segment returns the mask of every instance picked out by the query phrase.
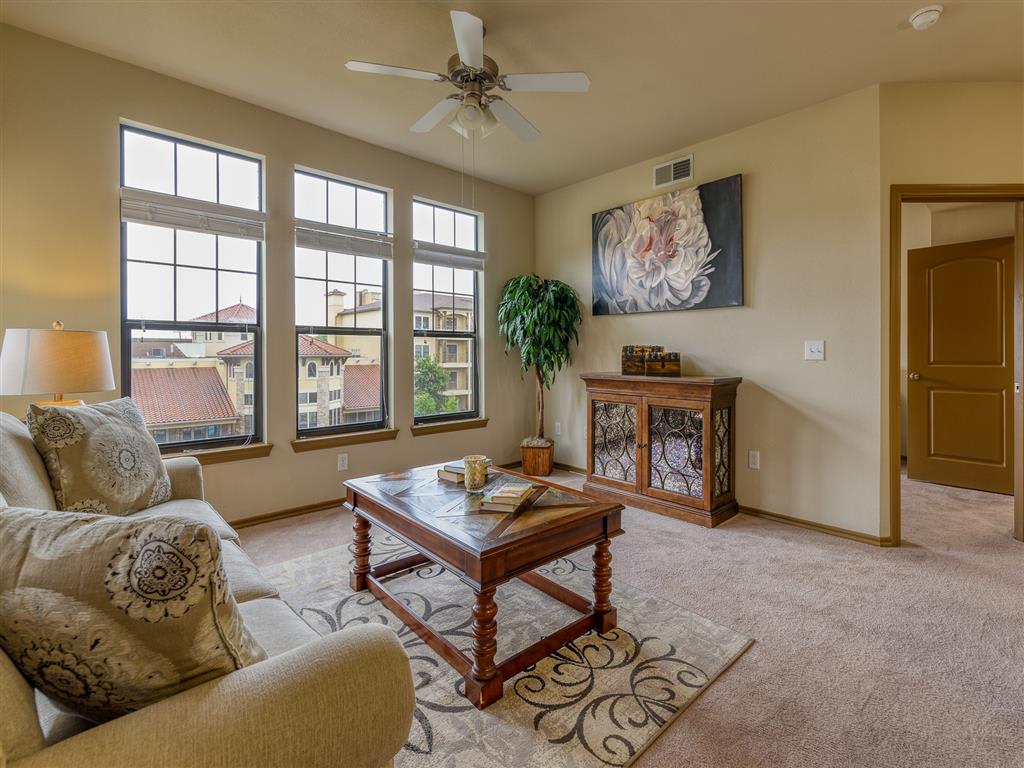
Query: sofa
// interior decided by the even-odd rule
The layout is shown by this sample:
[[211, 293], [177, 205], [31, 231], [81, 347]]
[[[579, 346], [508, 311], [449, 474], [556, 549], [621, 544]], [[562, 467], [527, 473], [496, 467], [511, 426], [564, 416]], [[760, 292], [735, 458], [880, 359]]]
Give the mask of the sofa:
[[[86, 768], [90, 766], [143, 768], [173, 766], [376, 768], [389, 765], [408, 737], [415, 701], [409, 661], [394, 632], [382, 626], [366, 625], [321, 637], [286, 604], [239, 545], [239, 535], [204, 499], [202, 468], [194, 456], [164, 459], [171, 484], [171, 500], [135, 514], [139, 517], [167, 516], [209, 523], [221, 538], [224, 570], [247, 627], [269, 658], [185, 691], [140, 710], [99, 725], [60, 710], [23, 678], [9, 658], [0, 650], [0, 768]], [[10, 414], [0, 413], [0, 506], [55, 510], [56, 505], [46, 469], [26, 426]]]

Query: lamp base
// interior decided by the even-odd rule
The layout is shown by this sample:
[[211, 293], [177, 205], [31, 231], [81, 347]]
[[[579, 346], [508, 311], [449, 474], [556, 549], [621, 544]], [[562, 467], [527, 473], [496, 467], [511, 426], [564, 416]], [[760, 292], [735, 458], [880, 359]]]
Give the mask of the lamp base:
[[84, 406], [85, 402], [80, 399], [69, 400], [61, 399], [59, 400], [44, 400], [36, 401], [32, 404], [42, 407], [67, 407]]

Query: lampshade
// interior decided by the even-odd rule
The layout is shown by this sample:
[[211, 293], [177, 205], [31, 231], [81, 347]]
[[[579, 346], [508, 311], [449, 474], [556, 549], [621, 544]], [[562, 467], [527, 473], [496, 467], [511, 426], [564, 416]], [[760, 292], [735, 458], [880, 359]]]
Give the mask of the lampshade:
[[115, 386], [106, 331], [79, 331], [40, 329], [6, 329], [0, 354], [0, 395], [31, 395], [49, 393], [110, 391]]

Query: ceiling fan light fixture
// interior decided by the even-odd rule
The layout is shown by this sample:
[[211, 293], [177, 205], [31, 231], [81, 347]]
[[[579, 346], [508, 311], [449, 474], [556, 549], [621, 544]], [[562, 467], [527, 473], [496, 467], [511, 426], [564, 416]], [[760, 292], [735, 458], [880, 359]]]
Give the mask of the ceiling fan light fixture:
[[456, 119], [461, 126], [468, 131], [471, 131], [482, 127], [485, 119], [485, 111], [483, 106], [480, 101], [479, 97], [474, 94], [468, 94], [456, 113]]

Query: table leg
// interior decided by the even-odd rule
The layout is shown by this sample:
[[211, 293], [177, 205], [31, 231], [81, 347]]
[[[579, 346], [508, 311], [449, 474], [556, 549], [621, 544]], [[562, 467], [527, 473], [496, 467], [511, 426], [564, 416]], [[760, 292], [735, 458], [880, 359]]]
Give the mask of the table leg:
[[370, 523], [356, 512], [353, 513], [353, 541], [351, 549], [353, 556], [353, 564], [350, 576], [350, 586], [353, 591], [362, 591], [366, 589], [366, 576], [370, 569], [369, 561], [371, 549]]
[[467, 696], [477, 708], [483, 709], [502, 697], [502, 681], [494, 662], [497, 645], [496, 641], [497, 625], [495, 618], [497, 608], [494, 600], [495, 588], [477, 592], [475, 604], [472, 611], [474, 619], [473, 626], [474, 637], [473, 648], [473, 664], [465, 679]]
[[612, 571], [611, 566], [612, 556], [610, 550], [610, 541], [606, 539], [597, 543], [594, 550], [593, 559], [594, 564], [593, 573], [593, 582], [594, 600], [592, 608], [595, 614], [595, 627], [600, 634], [608, 632], [616, 627], [617, 619], [616, 609], [612, 605], [610, 601]]

